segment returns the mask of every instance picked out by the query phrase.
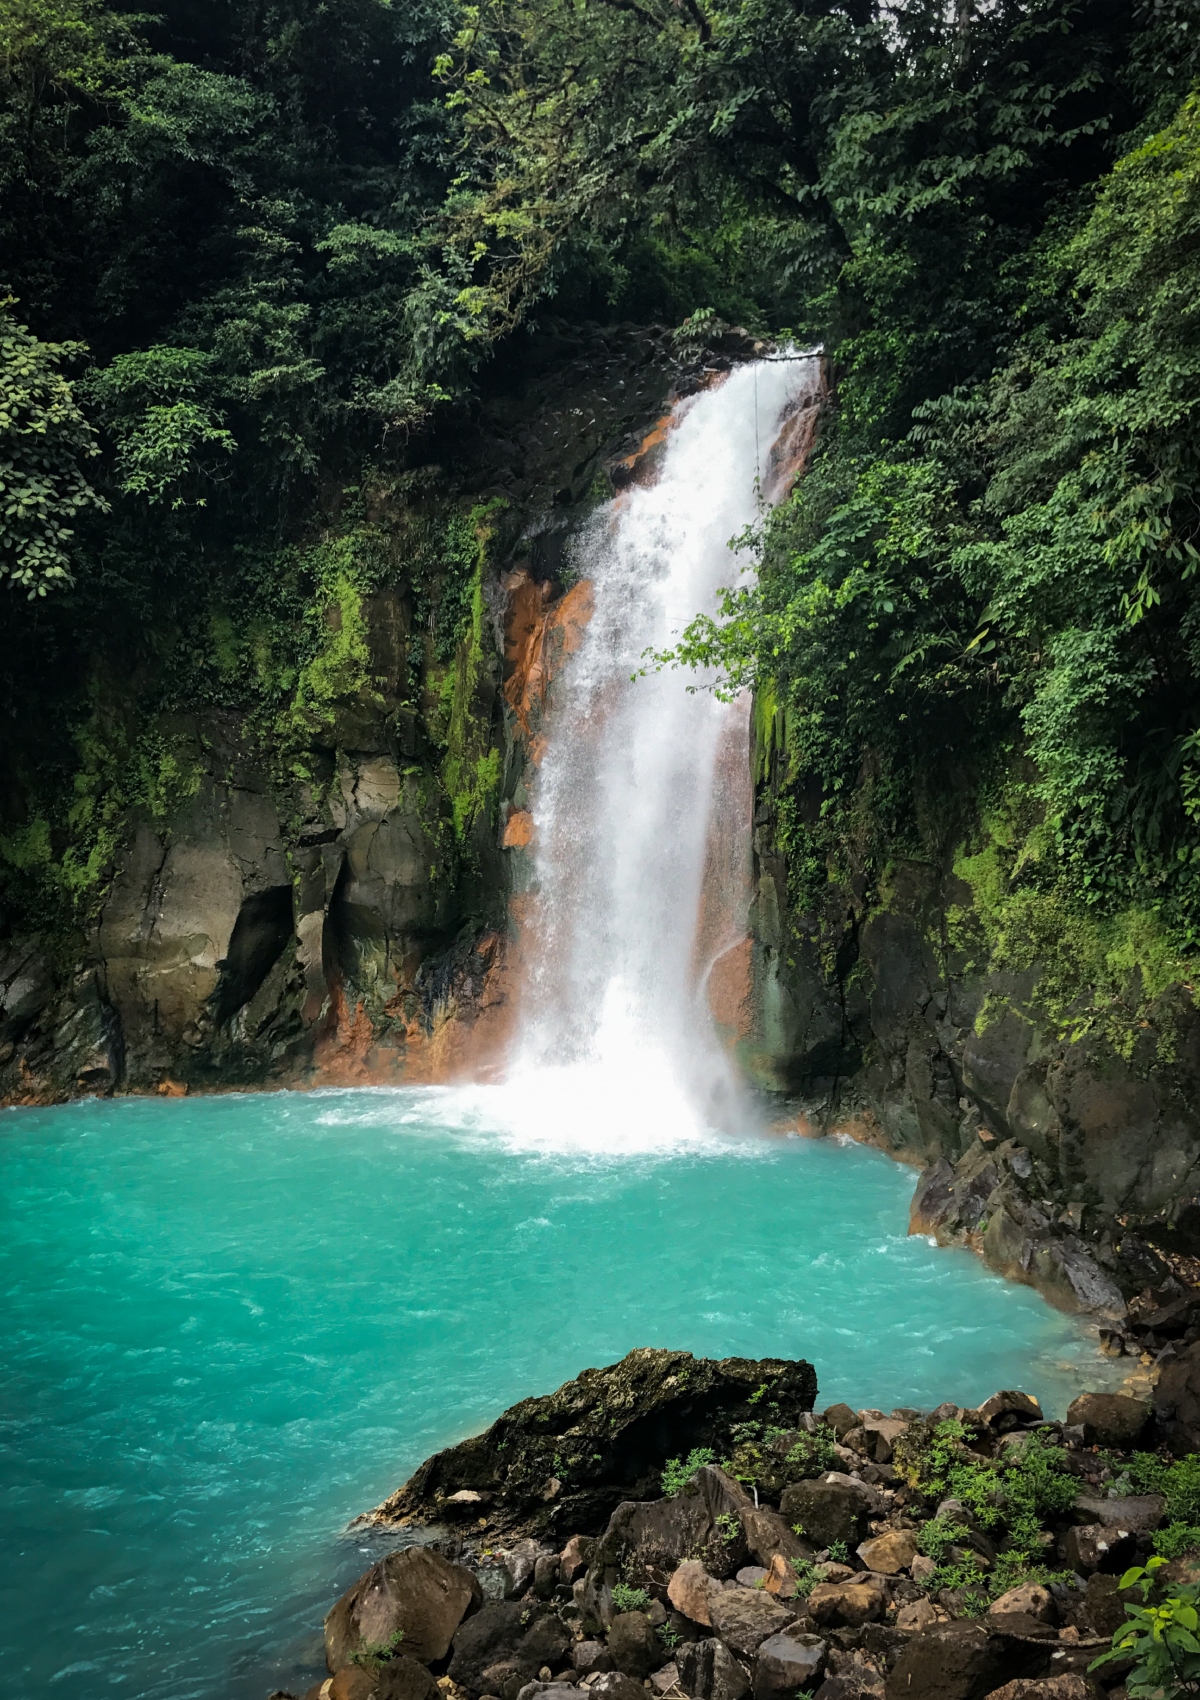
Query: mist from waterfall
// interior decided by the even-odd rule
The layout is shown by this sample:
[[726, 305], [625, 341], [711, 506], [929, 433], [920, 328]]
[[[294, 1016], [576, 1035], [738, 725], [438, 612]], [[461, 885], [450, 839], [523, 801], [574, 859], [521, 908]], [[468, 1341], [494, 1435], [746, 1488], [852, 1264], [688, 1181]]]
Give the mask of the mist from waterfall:
[[521, 1085], [528, 1115], [540, 1101], [562, 1135], [564, 1111], [571, 1126], [636, 1144], [709, 1137], [709, 1129], [746, 1124], [747, 1109], [707, 1008], [706, 980], [714, 960], [744, 937], [750, 873], [749, 702], [718, 700], [707, 676], [676, 668], [647, 672], [646, 653], [670, 647], [698, 612], [717, 612], [717, 592], [745, 570], [729, 544], [759, 517], [772, 492], [772, 449], [783, 422], [816, 396], [816, 358], [761, 361], [735, 368], [723, 382], [676, 405], [655, 482], [627, 490], [602, 508], [577, 546], [575, 566], [593, 585], [594, 611], [582, 645], [554, 682], [546, 751], [532, 786], [536, 876], [534, 912], [522, 954], [527, 973], [519, 1041], [509, 1079]]

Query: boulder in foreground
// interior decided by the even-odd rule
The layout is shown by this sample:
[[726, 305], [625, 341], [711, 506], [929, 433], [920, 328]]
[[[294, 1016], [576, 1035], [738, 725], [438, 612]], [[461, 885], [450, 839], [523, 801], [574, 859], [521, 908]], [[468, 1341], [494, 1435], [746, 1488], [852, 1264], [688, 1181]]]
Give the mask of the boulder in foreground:
[[640, 1348], [610, 1367], [586, 1370], [552, 1394], [525, 1400], [505, 1412], [486, 1432], [434, 1455], [365, 1521], [384, 1524], [414, 1517], [425, 1522], [445, 1520], [452, 1497], [466, 1490], [481, 1495], [492, 1529], [569, 1532], [602, 1524], [621, 1501], [656, 1498], [666, 1453], [685, 1456], [697, 1448], [709, 1448], [718, 1458], [733, 1450], [733, 1429], [752, 1420], [790, 1430], [813, 1406], [817, 1391], [816, 1371], [804, 1360], [697, 1359], [687, 1352]]
[[464, 1616], [482, 1602], [482, 1590], [472, 1572], [450, 1562], [428, 1547], [415, 1546], [387, 1555], [369, 1569], [329, 1611], [324, 1624], [327, 1665], [331, 1672], [338, 1671], [366, 1649], [401, 1649], [405, 1655], [425, 1664], [444, 1658]]

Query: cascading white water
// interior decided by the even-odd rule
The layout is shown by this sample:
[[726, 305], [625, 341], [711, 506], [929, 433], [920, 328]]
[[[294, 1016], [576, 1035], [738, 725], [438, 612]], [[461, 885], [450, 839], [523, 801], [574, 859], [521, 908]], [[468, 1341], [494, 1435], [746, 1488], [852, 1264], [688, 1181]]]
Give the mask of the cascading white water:
[[678, 404], [656, 482], [623, 493], [600, 512], [578, 550], [577, 567], [593, 584], [594, 611], [581, 647], [554, 684], [548, 746], [534, 785], [536, 917], [524, 957], [528, 977], [519, 1045], [509, 1079], [525, 1088], [527, 1113], [539, 1103], [555, 1115], [635, 1134], [640, 1126], [675, 1141], [733, 1121], [736, 1088], [704, 1002], [704, 975], [737, 919], [725, 915], [725, 938], [704, 901], [706, 884], [738, 894], [748, 871], [750, 821], [746, 760], [747, 704], [717, 701], [704, 677], [674, 669], [642, 675], [645, 652], [669, 647], [696, 613], [716, 611], [716, 592], [739, 574], [729, 543], [759, 516], [780, 421], [816, 392], [817, 360], [787, 359], [740, 366], [720, 385]]

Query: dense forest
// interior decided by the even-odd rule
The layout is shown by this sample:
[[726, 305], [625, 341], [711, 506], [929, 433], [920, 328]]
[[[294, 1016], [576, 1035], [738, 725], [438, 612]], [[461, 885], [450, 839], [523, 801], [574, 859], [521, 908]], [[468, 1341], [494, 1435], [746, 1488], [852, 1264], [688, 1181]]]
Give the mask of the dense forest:
[[168, 0], [156, 14], [125, 14], [99, 0], [0, 0], [0, 563], [7, 632], [0, 669], [0, 853], [5, 927], [75, 928], [97, 903], [132, 807], [164, 815], [190, 783], [170, 717], [206, 705], [229, 708], [285, 767], [365, 660], [359, 610], [371, 587], [402, 571], [437, 647], [452, 649], [468, 621], [479, 526], [466, 512], [423, 506], [410, 446], [475, 397], [539, 324], [667, 325], [685, 351], [733, 326], [828, 353], [831, 392], [810, 474], [744, 547], [719, 621], [696, 620], [664, 663], [715, 661], [726, 684], [757, 687], [760, 761], [774, 764], [796, 905], [816, 907], [831, 872], [885, 864], [906, 844], [961, 850], [995, 949], [1017, 966], [1038, 950], [1060, 963], [1062, 1003], [1140, 968], [1147, 994], [1181, 977], [1200, 940], [1200, 106], [1193, 91], [1200, 12], [1187, 0], [957, 0], [480, 0]]

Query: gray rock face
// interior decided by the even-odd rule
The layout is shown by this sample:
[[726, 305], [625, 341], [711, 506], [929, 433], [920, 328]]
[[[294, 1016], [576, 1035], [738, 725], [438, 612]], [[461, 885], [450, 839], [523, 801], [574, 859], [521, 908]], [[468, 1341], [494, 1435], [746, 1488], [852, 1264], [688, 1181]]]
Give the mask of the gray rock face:
[[781, 1633], [770, 1636], [758, 1646], [753, 1687], [754, 1700], [791, 1700], [798, 1690], [810, 1688], [823, 1669], [826, 1651], [826, 1643], [814, 1635]]
[[677, 1651], [676, 1660], [683, 1689], [694, 1700], [740, 1700], [751, 1691], [751, 1682], [746, 1670], [720, 1640], [708, 1638], [684, 1646]]
[[[867, 902], [851, 881], [827, 914], [854, 915], [854, 932], [827, 931], [827, 921], [790, 912], [788, 871], [778, 846], [776, 805], [785, 785], [781, 769], [769, 772], [756, 796], [753, 1025], [742, 1052], [762, 1083], [783, 1090], [824, 1090], [836, 1077], [869, 1112], [857, 1121], [861, 1136], [924, 1170], [914, 1213], [914, 1232], [933, 1232], [932, 1222], [1066, 1309], [1120, 1315], [1119, 1300], [1163, 1280], [1166, 1268], [1137, 1228], [1164, 1222], [1200, 1251], [1200, 1211], [1195, 1204], [1200, 1163], [1200, 1015], [1189, 989], [1173, 987], [1130, 1034], [1127, 1056], [1098, 1031], [1071, 1043], [1039, 1000], [1039, 964], [1019, 974], [989, 964], [985, 951], [942, 951], [934, 946], [974, 919], [973, 889], [936, 860], [897, 864], [886, 892]], [[1006, 1176], [989, 1163], [981, 1129], [996, 1143], [1014, 1142], [1014, 1186], [989, 1209], [986, 1200]], [[1080, 1234], [1079, 1202], [1091, 1200], [1087, 1227], [1102, 1229], [1121, 1216], [1121, 1233]], [[979, 1150], [980, 1173], [962, 1175], [959, 1160]]]
[[800, 1525], [807, 1540], [819, 1550], [841, 1541], [852, 1551], [865, 1537], [873, 1498], [865, 1487], [847, 1478], [835, 1481], [824, 1480], [795, 1483], [785, 1491], [781, 1503], [781, 1513], [786, 1523]]
[[465, 1568], [452, 1564], [428, 1548], [415, 1546], [387, 1555], [363, 1575], [330, 1610], [324, 1624], [327, 1664], [332, 1673], [350, 1662], [353, 1655], [366, 1646], [388, 1645], [399, 1634], [405, 1654], [425, 1664], [444, 1658], [465, 1615], [482, 1601], [481, 1591], [475, 1577]]

